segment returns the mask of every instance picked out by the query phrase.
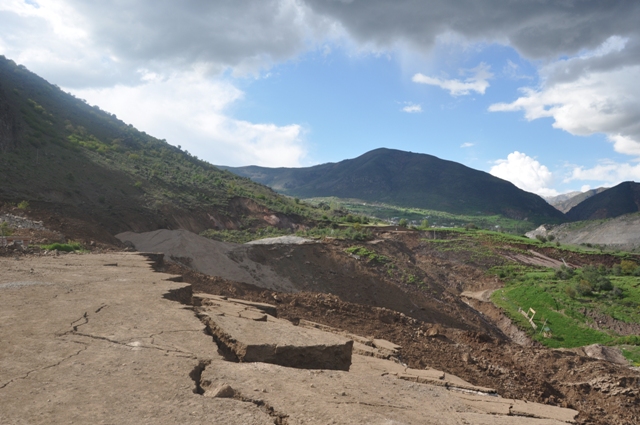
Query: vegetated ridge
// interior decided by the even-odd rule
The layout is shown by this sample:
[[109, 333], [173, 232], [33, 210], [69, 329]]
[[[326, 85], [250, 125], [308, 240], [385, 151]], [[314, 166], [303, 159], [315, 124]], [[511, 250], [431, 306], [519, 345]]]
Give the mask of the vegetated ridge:
[[232, 168], [227, 166], [223, 168], [271, 187], [281, 193], [306, 198], [335, 196], [341, 198], [351, 198], [402, 206], [478, 215], [499, 214], [510, 218], [525, 219], [536, 222], [559, 222], [564, 220], [564, 215], [535, 194], [523, 191], [511, 183], [481, 171], [475, 170], [455, 162], [443, 160], [431, 155], [414, 153], [391, 149], [381, 148], [366, 153], [356, 158], [304, 168], [270, 168], [254, 166]]
[[0, 207], [22, 203], [31, 210], [30, 215], [48, 221], [49, 226], [58, 227], [67, 235], [81, 237], [82, 229], [100, 229], [100, 235], [85, 233], [90, 237], [117, 242], [112, 235], [127, 230], [148, 231], [160, 228], [183, 228], [197, 233], [209, 228], [234, 229], [268, 225], [283, 228], [294, 228], [319, 214], [318, 210], [282, 196], [266, 187], [218, 168], [182, 150], [126, 124], [113, 115], [74, 97], [10, 60], [0, 55]]
[[620, 184], [595, 195], [585, 200], [569, 210], [566, 215], [572, 221], [591, 220], [611, 218], [640, 211], [640, 184], [630, 181], [620, 183]]
[[580, 192], [576, 191], [552, 197], [545, 197], [548, 203], [555, 207], [557, 209], [566, 214], [570, 209], [591, 197], [608, 189], [609, 188], [603, 187], [594, 189], [588, 190], [584, 192]]

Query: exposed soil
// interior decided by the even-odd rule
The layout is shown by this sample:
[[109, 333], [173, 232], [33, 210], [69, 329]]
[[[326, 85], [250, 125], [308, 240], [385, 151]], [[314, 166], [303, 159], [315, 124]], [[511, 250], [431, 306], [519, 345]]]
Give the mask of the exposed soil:
[[278, 316], [295, 322], [304, 319], [343, 329], [356, 334], [386, 339], [402, 346], [400, 357], [411, 367], [421, 369], [427, 366], [454, 374], [476, 385], [496, 388], [501, 396], [517, 398], [580, 410], [578, 424], [637, 424], [640, 420], [640, 405], [639, 396], [640, 374], [627, 367], [578, 355], [570, 351], [551, 350], [539, 347], [527, 347], [493, 338], [485, 333], [452, 328], [436, 323], [426, 322], [389, 309], [346, 302], [336, 295], [313, 293], [275, 293], [255, 287], [201, 274], [173, 264], [166, 271], [182, 273], [185, 281], [192, 283], [193, 290], [262, 302], [277, 302]]

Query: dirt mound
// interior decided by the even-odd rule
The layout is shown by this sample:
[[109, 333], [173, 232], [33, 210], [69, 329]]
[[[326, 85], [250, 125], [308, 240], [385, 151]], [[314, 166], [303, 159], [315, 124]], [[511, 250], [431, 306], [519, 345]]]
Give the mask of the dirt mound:
[[258, 264], [248, 258], [244, 253], [241, 245], [222, 242], [205, 238], [185, 230], [168, 230], [163, 229], [150, 232], [142, 233], [126, 232], [115, 235], [120, 241], [133, 244], [138, 251], [164, 253], [166, 259], [182, 263], [200, 272], [239, 282], [256, 285], [264, 288], [283, 291], [297, 291], [296, 287], [288, 280], [276, 274], [269, 266]]

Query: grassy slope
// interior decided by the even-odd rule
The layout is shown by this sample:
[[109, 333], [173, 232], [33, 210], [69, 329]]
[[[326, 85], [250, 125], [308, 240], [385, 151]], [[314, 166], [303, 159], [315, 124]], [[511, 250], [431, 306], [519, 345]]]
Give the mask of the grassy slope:
[[[635, 362], [640, 361], [640, 336], [620, 336], [614, 332], [594, 329], [588, 325], [594, 321], [586, 312], [591, 311], [624, 323], [640, 323], [640, 277], [631, 275], [614, 275], [611, 266], [625, 261], [638, 262], [638, 257], [623, 252], [605, 255], [593, 250], [585, 250], [579, 247], [557, 245], [505, 234], [485, 231], [467, 231], [460, 229], [445, 230], [437, 229], [436, 239], [426, 239], [422, 242], [432, 248], [464, 263], [484, 268], [488, 274], [498, 276], [506, 285], [492, 294], [492, 301], [504, 311], [516, 324], [533, 338], [550, 347], [576, 347], [597, 343], [622, 346], [625, 356]], [[585, 277], [581, 268], [571, 277], [556, 275], [556, 270], [546, 267], [523, 265], [505, 258], [502, 254], [514, 254], [528, 255], [529, 248], [539, 252], [554, 251], [554, 257], [579, 259], [583, 265], [603, 266], [604, 274], [622, 293], [616, 294], [612, 291], [595, 291], [589, 295], [581, 295], [568, 291], [566, 287], [575, 287]], [[525, 317], [519, 312], [519, 308], [526, 311], [531, 307], [537, 312], [534, 320], [538, 327], [538, 331], [534, 331]], [[539, 332], [545, 322], [551, 331], [551, 337], [546, 337]]]
[[268, 210], [301, 217], [316, 217], [320, 211], [278, 194], [266, 187], [213, 166], [183, 151], [126, 124], [113, 115], [86, 104], [4, 57], [0, 57], [0, 121], [14, 126], [13, 137], [0, 138], [0, 177], [5, 184], [0, 185], [0, 200], [15, 202], [27, 200], [34, 204], [40, 202], [54, 209], [58, 206], [68, 211], [78, 210], [78, 214], [98, 215], [107, 225], [126, 231], [127, 216], [145, 216], [157, 225], [167, 219], [165, 211], [170, 210], [186, 217], [193, 213], [214, 213], [237, 223], [242, 221], [232, 206], [234, 199], [248, 198]]

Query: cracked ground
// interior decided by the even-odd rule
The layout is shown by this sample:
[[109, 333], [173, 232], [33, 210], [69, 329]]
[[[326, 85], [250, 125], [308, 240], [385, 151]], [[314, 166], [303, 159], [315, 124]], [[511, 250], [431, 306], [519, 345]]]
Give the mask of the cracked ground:
[[115, 424], [199, 424], [203, 423], [296, 425], [301, 424], [456, 424], [494, 425], [499, 424], [560, 425], [558, 420], [511, 416], [468, 403], [442, 386], [423, 385], [397, 378], [361, 359], [348, 371], [318, 371], [291, 368], [263, 363], [232, 363], [224, 360], [213, 340], [190, 306], [176, 301], [190, 289], [187, 284], [176, 282], [173, 275], [154, 272], [145, 256], [132, 253], [116, 253], [0, 258], [0, 424], [102, 423]]
[[193, 379], [188, 375], [198, 364], [218, 356], [211, 338], [204, 333], [202, 324], [185, 306], [162, 297], [169, 291], [185, 285], [164, 280], [172, 276], [153, 272], [145, 258], [123, 253], [103, 255], [67, 255], [56, 257], [0, 258], [0, 347], [0, 424], [100, 423], [185, 423], [274, 424], [273, 418], [253, 404], [231, 399], [209, 399], [196, 394]]

